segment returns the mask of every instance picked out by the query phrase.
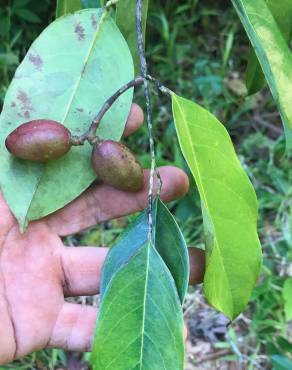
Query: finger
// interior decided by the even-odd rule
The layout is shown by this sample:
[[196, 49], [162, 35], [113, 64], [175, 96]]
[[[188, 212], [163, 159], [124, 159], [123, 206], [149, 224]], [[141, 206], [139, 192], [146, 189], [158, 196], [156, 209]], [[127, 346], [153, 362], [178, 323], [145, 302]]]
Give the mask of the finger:
[[98, 293], [99, 287], [101, 270], [109, 248], [93, 247], [67, 247], [62, 249], [61, 258], [65, 282], [64, 291], [65, 296], [72, 296], [93, 295]]
[[[93, 247], [67, 247], [62, 249], [61, 257], [65, 283], [64, 292], [65, 296], [72, 296], [93, 295], [99, 293], [100, 283], [100, 278], [102, 267], [106, 258], [109, 248]], [[190, 247], [188, 250], [190, 262], [190, 269], [189, 284], [194, 285], [202, 282], [204, 277], [205, 267], [205, 252], [201, 249]]]
[[60, 312], [50, 339], [48, 346], [50, 348], [58, 348], [71, 351], [90, 351], [96, 323], [97, 315], [97, 309], [91, 306], [74, 304], [65, 302]]
[[144, 120], [144, 116], [143, 111], [140, 107], [140, 106], [133, 102], [130, 113], [128, 117], [127, 121], [123, 135], [125, 137], [127, 137], [136, 131], [143, 124]]
[[[47, 217], [45, 220], [54, 232], [62, 236], [69, 235], [80, 231], [104, 221], [133, 213], [143, 209], [147, 206], [149, 171], [144, 171], [144, 186], [142, 190], [136, 193], [131, 193], [118, 190], [104, 184], [94, 185], [73, 202], [68, 205], [54, 214]], [[181, 169], [170, 166], [166, 166], [159, 169], [163, 184], [161, 194], [161, 198], [166, 202], [182, 197], [188, 190], [189, 184], [187, 175]], [[155, 180], [155, 189], [157, 184]]]

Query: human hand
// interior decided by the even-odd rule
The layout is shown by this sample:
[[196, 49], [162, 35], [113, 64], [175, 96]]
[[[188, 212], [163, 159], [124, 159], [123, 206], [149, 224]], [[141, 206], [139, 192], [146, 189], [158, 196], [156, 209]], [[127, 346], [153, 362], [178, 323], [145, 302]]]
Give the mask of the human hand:
[[[90, 350], [98, 310], [90, 306], [67, 303], [64, 298], [69, 296], [92, 295], [98, 293], [100, 273], [107, 253], [107, 248], [85, 247], [64, 247], [60, 237], [79, 232], [98, 223], [142, 210], [147, 204], [147, 191], [149, 172], [145, 171], [144, 179], [145, 183], [144, 189], [137, 193], [128, 193], [116, 190], [104, 184], [94, 185], [71, 204], [44, 219], [31, 223], [24, 234], [20, 234], [17, 223], [0, 193], [0, 337], [0, 364], [12, 361], [34, 351], [49, 347], [55, 347], [67, 350]], [[160, 172], [163, 182], [161, 196], [164, 201], [170, 201], [184, 195], [188, 189], [188, 180], [183, 171], [174, 167], [161, 167]], [[136, 130], [143, 122], [143, 114], [137, 105], [133, 105], [124, 134], [128, 135]]]

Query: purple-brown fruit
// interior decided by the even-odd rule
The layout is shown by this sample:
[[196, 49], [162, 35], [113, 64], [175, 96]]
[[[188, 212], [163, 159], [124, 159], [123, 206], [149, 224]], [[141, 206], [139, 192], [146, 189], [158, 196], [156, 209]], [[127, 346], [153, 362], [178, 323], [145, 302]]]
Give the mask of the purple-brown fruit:
[[69, 151], [71, 147], [71, 135], [69, 130], [61, 124], [55, 121], [43, 119], [26, 122], [21, 125], [11, 133], [10, 133], [5, 142], [6, 147], [9, 152], [16, 157], [26, 160], [45, 163], [51, 160], [55, 160], [61, 157]]
[[117, 189], [132, 192], [138, 191], [143, 188], [144, 182], [143, 169], [139, 162], [136, 159], [133, 153], [124, 145], [118, 142], [110, 140], [95, 143], [92, 154], [92, 162], [94, 170], [100, 179], [105, 183]]

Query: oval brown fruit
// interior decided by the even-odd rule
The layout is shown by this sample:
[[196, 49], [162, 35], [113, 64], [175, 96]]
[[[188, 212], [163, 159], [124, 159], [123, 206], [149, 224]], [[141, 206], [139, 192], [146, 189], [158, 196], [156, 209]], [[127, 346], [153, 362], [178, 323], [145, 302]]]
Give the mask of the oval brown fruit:
[[136, 159], [133, 153], [124, 145], [118, 142], [110, 140], [106, 140], [96, 144], [93, 149], [92, 156], [92, 161], [93, 167], [98, 177], [105, 183], [117, 189], [132, 192], [140, 191], [144, 184], [144, 179], [142, 166], [140, 164]]
[[45, 163], [51, 160], [55, 160], [61, 157], [69, 151], [71, 147], [70, 139], [72, 138], [69, 130], [61, 124], [55, 121], [43, 119], [26, 122], [21, 125], [12, 132], [7, 138], [5, 142], [6, 147], [9, 152], [16, 157], [26, 160]]
[[194, 285], [202, 283], [204, 279], [205, 269], [206, 260], [205, 259], [205, 251], [201, 249], [194, 247], [189, 247], [188, 249], [190, 265], [190, 270], [189, 283], [190, 285]]

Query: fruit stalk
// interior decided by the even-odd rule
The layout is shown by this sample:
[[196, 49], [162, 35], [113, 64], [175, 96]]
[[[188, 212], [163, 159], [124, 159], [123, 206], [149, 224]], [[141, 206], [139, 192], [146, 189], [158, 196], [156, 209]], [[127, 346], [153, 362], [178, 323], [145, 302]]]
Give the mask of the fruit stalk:
[[101, 108], [96, 117], [92, 122], [90, 127], [83, 135], [79, 136], [72, 136], [71, 141], [72, 145], [76, 146], [83, 145], [86, 140], [93, 144], [97, 143], [100, 140], [96, 136], [96, 131], [101, 120], [106, 113], [111, 107], [116, 100], [124, 93], [129, 89], [143, 84], [145, 78], [138, 76], [123, 86], [118, 90], [108, 99], [106, 101]]

